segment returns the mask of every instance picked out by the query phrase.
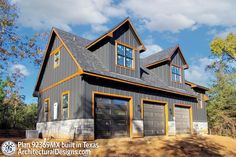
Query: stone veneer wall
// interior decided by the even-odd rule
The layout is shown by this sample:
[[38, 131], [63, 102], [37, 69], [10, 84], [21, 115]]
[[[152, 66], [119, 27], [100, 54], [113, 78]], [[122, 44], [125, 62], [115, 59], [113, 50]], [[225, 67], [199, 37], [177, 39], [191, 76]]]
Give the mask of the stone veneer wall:
[[87, 140], [94, 140], [94, 120], [92, 119], [74, 119], [72, 120], [57, 121], [49, 122], [45, 122], [37, 123], [36, 129], [40, 132], [38, 133], [43, 135], [41, 136], [44, 138], [52, 138], [50, 137], [57, 138], [68, 139]]
[[[57, 138], [67, 139], [86, 140], [94, 140], [95, 136], [94, 135], [94, 119], [74, 119], [72, 120], [57, 121], [49, 122], [45, 122], [37, 123], [37, 129], [44, 139], [45, 138], [52, 138], [50, 137]], [[133, 137], [143, 137], [143, 120], [133, 120], [132, 127], [133, 133]], [[206, 122], [193, 122], [193, 129], [194, 133], [201, 134], [207, 134], [208, 132], [208, 123]], [[176, 133], [175, 121], [168, 121], [168, 135], [175, 135]]]

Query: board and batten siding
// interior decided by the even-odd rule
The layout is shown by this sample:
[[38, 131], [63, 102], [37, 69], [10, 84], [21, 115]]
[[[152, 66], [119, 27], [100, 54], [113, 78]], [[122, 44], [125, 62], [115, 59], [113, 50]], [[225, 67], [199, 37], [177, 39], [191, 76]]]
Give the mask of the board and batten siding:
[[104, 65], [106, 67], [108, 67], [109, 71], [114, 72], [125, 75], [139, 78], [140, 76], [140, 56], [139, 52], [134, 52], [134, 62], [135, 68], [133, 69], [126, 68], [119, 66], [116, 65], [115, 46], [115, 41], [118, 41], [126, 44], [131, 46], [135, 48], [138, 48], [140, 45], [137, 38], [132, 30], [128, 25], [124, 25], [126, 26], [123, 26], [114, 32], [113, 38], [112, 38], [105, 43], [103, 43], [100, 47], [93, 51], [97, 55]]
[[110, 71], [125, 75], [138, 78], [140, 77], [140, 57], [139, 52], [134, 52], [134, 65], [135, 65], [134, 69], [125, 68], [120, 66], [117, 66], [116, 63], [115, 45], [115, 41], [118, 41], [126, 44], [131, 46], [135, 48], [137, 48], [141, 45], [140, 44], [135, 34], [129, 25], [124, 25], [115, 31], [113, 35], [113, 38], [111, 38], [109, 43], [110, 47]]
[[[39, 97], [38, 122], [43, 122], [44, 120], [44, 111], [43, 107], [44, 101], [45, 99], [50, 98], [50, 121], [55, 121], [62, 120], [61, 117], [61, 94], [66, 91], [69, 91], [70, 93], [69, 111], [69, 115], [70, 115], [69, 119], [77, 119], [82, 118], [83, 109], [82, 103], [84, 93], [83, 81], [81, 78], [81, 76], [77, 76], [70, 80], [62, 83], [57, 86], [46, 91], [40, 94]], [[58, 118], [57, 120], [53, 120], [53, 107], [54, 103], [58, 103]]]
[[[60, 65], [56, 68], [54, 68], [54, 55], [49, 56], [42, 80], [40, 87], [40, 91], [41, 90], [69, 76], [73, 74], [78, 70], [76, 65], [75, 63], [67, 51], [63, 45], [60, 51]], [[60, 46], [61, 44], [60, 40], [56, 37], [55, 38], [52, 47], [51, 52]]]
[[[193, 109], [193, 121], [206, 121], [205, 115], [205, 111], [200, 113], [197, 107], [197, 101], [195, 98], [191, 98], [174, 94], [148, 89], [143, 88], [141, 87], [137, 87], [120, 83], [115, 83], [107, 80], [99, 79], [86, 78], [85, 87], [85, 92], [86, 96], [84, 101], [83, 104], [85, 108], [85, 118], [92, 118], [92, 104], [91, 106], [92, 98], [92, 93], [93, 91], [97, 92], [108, 93], [126, 96], [132, 96], [133, 98], [133, 119], [136, 120], [140, 120], [141, 118], [141, 100], [144, 99], [148, 99], [162, 101], [167, 101], [168, 103], [168, 113], [169, 121], [173, 121], [173, 108], [174, 104], [184, 104], [191, 105]], [[206, 110], [205, 106], [205, 104], [201, 110]]]

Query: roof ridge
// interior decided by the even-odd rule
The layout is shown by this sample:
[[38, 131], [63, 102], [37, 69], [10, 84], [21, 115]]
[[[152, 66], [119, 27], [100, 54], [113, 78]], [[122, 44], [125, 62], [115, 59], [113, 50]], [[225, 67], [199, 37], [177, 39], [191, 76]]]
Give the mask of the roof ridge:
[[54, 29], [58, 31], [58, 30], [65, 33], [69, 34], [82, 39], [92, 42], [93, 41], [83, 37], [71, 32], [67, 31], [64, 30], [56, 27], [52, 27], [52, 29]]

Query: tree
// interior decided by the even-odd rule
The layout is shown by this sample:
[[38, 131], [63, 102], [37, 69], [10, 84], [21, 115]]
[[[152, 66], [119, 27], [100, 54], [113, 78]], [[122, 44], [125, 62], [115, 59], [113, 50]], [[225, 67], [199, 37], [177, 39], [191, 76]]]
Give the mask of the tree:
[[10, 64], [11, 65], [20, 61], [28, 59], [37, 65], [37, 66], [41, 63], [43, 54], [42, 47], [44, 44], [45, 40], [41, 40], [47, 37], [47, 33], [37, 33], [33, 36], [32, 37], [22, 36], [17, 33], [18, 28], [17, 23], [18, 14], [18, 10], [16, 5], [11, 3], [7, 0], [0, 0], [0, 65], [1, 73], [4, 73]]
[[235, 59], [236, 55], [236, 37], [231, 32], [226, 39], [216, 38], [212, 41], [210, 47], [215, 61], [209, 66], [208, 65], [208, 70], [212, 70], [215, 74], [215, 78], [210, 89], [208, 93], [210, 98], [207, 108], [208, 113], [209, 127], [214, 131], [219, 134], [223, 134], [228, 135], [235, 136], [236, 118], [236, 105], [235, 101], [236, 91], [236, 69], [235, 71], [236, 63]]
[[[0, 117], [1, 115], [0, 122], [1, 128], [6, 128], [27, 127], [21, 124], [28, 116], [32, 118], [32, 114], [26, 114], [29, 113], [28, 106], [24, 102], [24, 96], [20, 94], [20, 89], [22, 88], [20, 83], [24, 76], [18, 70], [13, 73], [9, 73], [9, 69], [13, 64], [17, 64], [25, 61], [29, 61], [34, 63], [38, 68], [42, 60], [43, 54], [42, 48], [45, 44], [47, 33], [37, 33], [31, 37], [23, 36], [18, 33], [19, 28], [17, 24], [18, 14], [18, 10], [17, 5], [8, 0], [0, 0]], [[35, 112], [32, 113], [35, 114]]]

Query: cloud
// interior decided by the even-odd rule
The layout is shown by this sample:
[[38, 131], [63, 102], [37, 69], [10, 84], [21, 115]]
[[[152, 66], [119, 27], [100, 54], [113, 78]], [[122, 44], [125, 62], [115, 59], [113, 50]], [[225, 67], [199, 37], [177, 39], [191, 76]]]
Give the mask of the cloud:
[[185, 29], [189, 29], [193, 30], [197, 29], [200, 25], [215, 26], [223, 26], [230, 27], [236, 25], [236, 17], [235, 19], [236, 11], [235, 7], [236, 5], [236, 1], [232, 0], [225, 1], [219, 0], [197, 0], [199, 1], [193, 0], [175, 0], [174, 2], [170, 0], [169, 1], [165, 0], [145, 0], [145, 5], [143, 0], [124, 0], [121, 5], [129, 11], [132, 15], [141, 19], [144, 21], [144, 25], [149, 29], [153, 31], [166, 31], [177, 32]]
[[189, 69], [185, 71], [185, 74], [186, 80], [199, 84], [205, 86], [207, 86], [210, 80], [212, 80], [214, 76], [212, 72], [208, 71], [205, 70], [207, 66], [213, 63], [214, 59], [210, 59], [206, 57], [204, 57], [196, 60], [191, 64]]
[[178, 32], [185, 29], [196, 30], [202, 25], [211, 26], [221, 26], [229, 28], [236, 26], [236, 8], [235, 10], [236, 0], [229, 0], [225, 1], [219, 0], [178, 0], [174, 1], [160, 0], [137, 0], [125, 0], [121, 1], [109, 0], [75, 0], [59, 0], [55, 1], [37, 0], [15, 0], [20, 10], [19, 22], [24, 26], [36, 29], [47, 29], [53, 26], [61, 28], [68, 31], [71, 31], [71, 26], [84, 25], [88, 24], [96, 31], [102, 31], [106, 30], [106, 24], [115, 17], [121, 17], [132, 16], [142, 21], [142, 25], [146, 28], [152, 31], [163, 31]]
[[[53, 1], [39, 0], [15, 0], [20, 10], [19, 23], [25, 27], [29, 27], [35, 29], [47, 29], [55, 26], [68, 31], [71, 31], [71, 26], [78, 25], [85, 25], [83, 24], [95, 25], [95, 28], [98, 29], [98, 25], [102, 25], [108, 22], [110, 17], [119, 17], [125, 15], [125, 10], [113, 4], [112, 0], [98, 0], [100, 1], [94, 0], [62, 0]], [[99, 28], [103, 30], [105, 28], [100, 26]]]
[[225, 30], [217, 32], [215, 34], [216, 37], [226, 38], [229, 33], [234, 33], [236, 36], [236, 27], [228, 27], [230, 28], [226, 28]]
[[14, 64], [11, 68], [11, 72], [14, 73], [19, 73], [25, 76], [29, 76], [30, 74], [30, 73], [26, 67], [27, 66], [25, 66], [21, 64]]
[[144, 46], [148, 49], [144, 52], [140, 54], [142, 55], [139, 57], [143, 58], [151, 55], [162, 50], [162, 49], [159, 45], [155, 44], [149, 44]]

